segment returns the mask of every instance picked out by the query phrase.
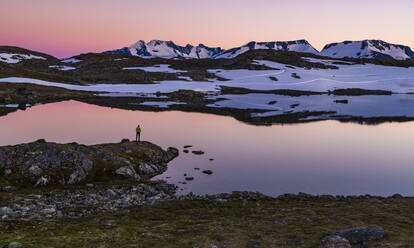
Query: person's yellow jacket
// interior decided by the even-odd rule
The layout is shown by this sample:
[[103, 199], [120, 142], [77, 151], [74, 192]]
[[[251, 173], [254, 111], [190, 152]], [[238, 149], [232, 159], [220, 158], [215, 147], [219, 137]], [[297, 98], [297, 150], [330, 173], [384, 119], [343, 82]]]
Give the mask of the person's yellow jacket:
[[141, 128], [138, 126], [137, 125], [136, 132], [139, 133], [141, 132]]

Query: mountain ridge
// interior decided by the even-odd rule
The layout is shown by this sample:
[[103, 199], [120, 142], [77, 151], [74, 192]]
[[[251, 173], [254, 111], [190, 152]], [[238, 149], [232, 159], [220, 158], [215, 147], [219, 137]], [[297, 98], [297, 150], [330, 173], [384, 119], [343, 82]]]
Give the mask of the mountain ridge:
[[188, 44], [184, 46], [177, 45], [172, 41], [152, 40], [147, 43], [141, 40], [129, 46], [114, 50], [106, 51], [103, 53], [123, 54], [148, 58], [160, 57], [161, 58], [181, 58], [202, 59], [206, 58], [215, 59], [228, 59], [236, 57], [241, 54], [251, 50], [264, 49], [270, 49], [284, 51], [289, 51], [311, 53], [318, 55], [336, 58], [342, 58], [346, 57], [355, 58], [370, 58], [402, 60], [414, 61], [414, 53], [409, 46], [394, 44], [379, 40], [374, 39], [357, 41], [346, 41], [327, 44], [320, 52], [311, 45], [307, 40], [301, 39], [302, 40], [259, 42], [253, 41], [241, 46], [228, 49], [223, 49], [220, 47], [209, 47], [202, 44], [195, 46]]

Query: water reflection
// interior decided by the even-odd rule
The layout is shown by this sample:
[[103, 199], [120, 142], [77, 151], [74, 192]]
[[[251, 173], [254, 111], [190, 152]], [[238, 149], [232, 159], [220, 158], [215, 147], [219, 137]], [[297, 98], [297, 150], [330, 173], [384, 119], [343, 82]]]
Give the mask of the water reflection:
[[[140, 123], [143, 128], [142, 138], [165, 147], [174, 146], [181, 149], [185, 145], [194, 145], [194, 149], [201, 149], [207, 153], [201, 156], [183, 153], [169, 165], [169, 170], [159, 178], [172, 177], [167, 180], [173, 183], [184, 181], [184, 172], [196, 179], [181, 186], [184, 192], [206, 193], [227, 192], [233, 190], [243, 190], [258, 191], [273, 195], [288, 193], [304, 192], [318, 194], [362, 194], [389, 195], [395, 193], [414, 196], [414, 164], [414, 154], [411, 149], [414, 145], [414, 122], [400, 123], [388, 123], [375, 126], [365, 126], [356, 124], [328, 121], [291, 125], [253, 126], [242, 123], [232, 118], [205, 114], [180, 112], [176, 111], [155, 113], [151, 112], [120, 110], [86, 104], [74, 101], [63, 102], [37, 106], [24, 111], [18, 111], [0, 118], [0, 145], [8, 145], [28, 142], [41, 138], [57, 142], [77, 142], [87, 144], [110, 142], [119, 142], [123, 137], [134, 139], [136, 123]], [[194, 167], [213, 170], [213, 175], [206, 175], [199, 171], [194, 170]]]

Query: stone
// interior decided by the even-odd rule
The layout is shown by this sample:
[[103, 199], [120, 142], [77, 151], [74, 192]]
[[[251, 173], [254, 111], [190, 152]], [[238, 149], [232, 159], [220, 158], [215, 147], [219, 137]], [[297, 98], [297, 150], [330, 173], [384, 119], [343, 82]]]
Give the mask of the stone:
[[259, 248], [260, 246], [260, 244], [256, 242], [252, 241], [249, 241], [247, 244], [247, 248]]
[[185, 180], [190, 181], [194, 180], [194, 177], [185, 177]]
[[115, 172], [116, 174], [121, 175], [127, 178], [133, 179], [137, 181], [139, 181], [141, 179], [139, 175], [136, 172], [131, 166], [126, 166], [118, 168]]
[[126, 138], [125, 138], [121, 140], [121, 143], [125, 143], [130, 142], [130, 140]]
[[1, 207], [0, 210], [0, 216], [9, 216], [14, 214], [14, 212], [10, 207], [4, 206], [6, 207]]
[[3, 189], [5, 191], [12, 191], [16, 190], [16, 187], [8, 185], [9, 186], [4, 186]]
[[9, 243], [9, 244], [4, 247], [6, 248], [16, 248], [23, 247], [24, 245], [20, 243], [16, 242], [13, 242]]
[[117, 196], [117, 193], [111, 189], [109, 189], [106, 191], [109, 196], [113, 197]]
[[196, 150], [191, 152], [194, 154], [199, 155], [203, 155], [204, 153], [204, 152], [200, 150]]
[[322, 241], [322, 245], [319, 247], [322, 248], [351, 248], [350, 242], [347, 239], [337, 235], [332, 235], [325, 237]]
[[191, 148], [193, 146], [191, 145], [185, 145], [184, 148]]
[[214, 173], [210, 170], [203, 170], [202, 173], [209, 175], [213, 174]]
[[185, 153], [189, 153], [189, 150], [186, 149], [182, 151]]
[[43, 170], [38, 166], [36, 165], [32, 165], [28, 170], [28, 172], [34, 175], [38, 175], [42, 174]]
[[376, 226], [372, 226], [374, 227], [361, 227], [346, 229], [339, 230], [334, 233], [334, 235], [337, 235], [342, 237], [346, 239], [352, 244], [363, 244], [378, 240], [379, 239], [383, 238], [384, 234], [384, 231], [382, 227]]

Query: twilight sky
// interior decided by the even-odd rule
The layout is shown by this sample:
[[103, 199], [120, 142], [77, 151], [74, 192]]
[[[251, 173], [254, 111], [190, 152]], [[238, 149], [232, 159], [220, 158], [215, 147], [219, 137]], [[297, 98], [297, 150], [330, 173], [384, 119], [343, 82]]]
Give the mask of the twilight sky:
[[147, 41], [152, 39], [171, 40], [180, 45], [202, 43], [209, 46], [218, 46], [229, 48], [242, 45], [252, 40], [261, 41], [277, 41], [307, 39], [318, 51], [327, 43], [346, 40], [379, 39], [394, 43], [404, 44], [414, 48], [414, 32], [412, 26], [414, 22], [414, 0], [205, 0], [72, 0], [68, 1], [58, 0], [0, 0], [0, 45], [13, 45], [44, 52], [60, 57], [66, 57], [89, 51], [98, 52], [127, 46], [141, 39]]

